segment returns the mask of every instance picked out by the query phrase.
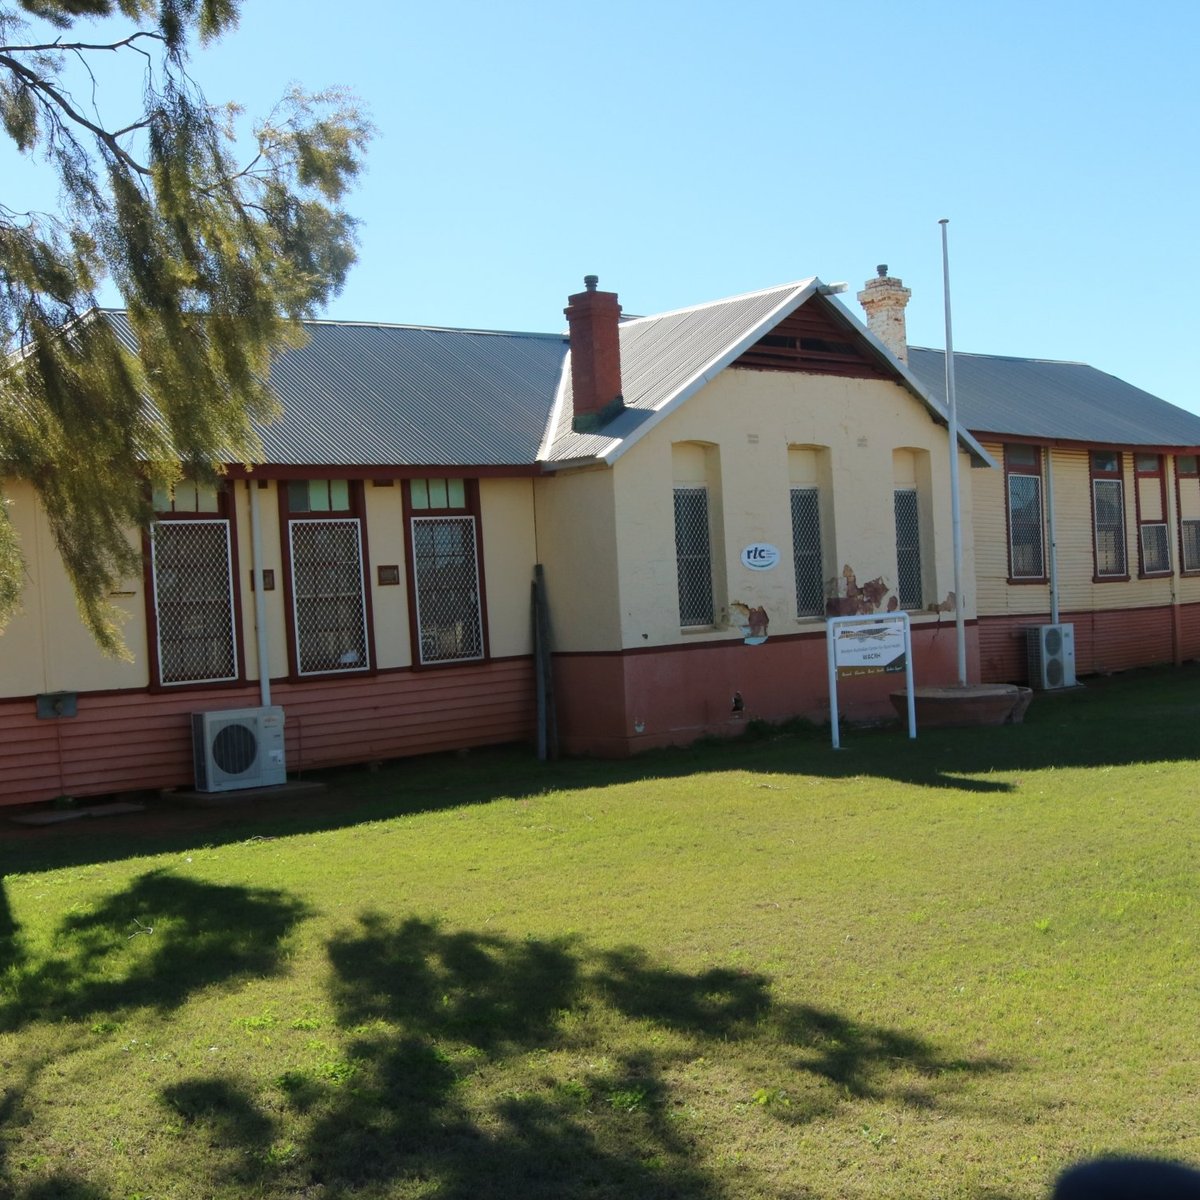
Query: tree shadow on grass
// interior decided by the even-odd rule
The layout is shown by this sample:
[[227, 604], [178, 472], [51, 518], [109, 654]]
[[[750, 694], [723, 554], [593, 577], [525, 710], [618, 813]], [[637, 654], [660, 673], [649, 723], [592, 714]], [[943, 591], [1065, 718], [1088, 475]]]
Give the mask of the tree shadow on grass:
[[[205, 1100], [204, 1119], [225, 1143], [224, 1177], [280, 1194], [416, 1193], [439, 1200], [511, 1197], [532, 1200], [644, 1197], [672, 1200], [717, 1200], [734, 1190], [711, 1165], [732, 1126], [735, 1138], [773, 1137], [771, 1125], [807, 1123], [863, 1096], [907, 1105], [915, 1092], [928, 1109], [955, 1103], [965, 1075], [1005, 1069], [999, 1062], [948, 1055], [918, 1036], [774, 998], [767, 976], [722, 967], [689, 974], [657, 962], [638, 950], [600, 951], [575, 940], [541, 941], [446, 929], [434, 921], [368, 915], [329, 944], [330, 992], [340, 1036], [337, 1048], [319, 1043], [305, 1062], [253, 1097], [231, 1091], [228, 1081], [195, 1079], [170, 1089], [164, 1098], [177, 1112], [188, 1096]], [[282, 1144], [295, 1150], [286, 1162], [265, 1148]], [[801, 1182], [789, 1195], [807, 1195]]]
[[303, 903], [281, 891], [208, 883], [179, 877], [164, 870], [143, 874], [89, 912], [70, 914], [59, 925], [51, 952], [39, 961], [29, 957], [11, 967], [0, 1011], [0, 1029], [15, 1029], [32, 1020], [77, 1019], [91, 1013], [144, 1007], [166, 1010], [182, 1004], [193, 992], [209, 985], [267, 976], [279, 969], [282, 942], [307, 912]]

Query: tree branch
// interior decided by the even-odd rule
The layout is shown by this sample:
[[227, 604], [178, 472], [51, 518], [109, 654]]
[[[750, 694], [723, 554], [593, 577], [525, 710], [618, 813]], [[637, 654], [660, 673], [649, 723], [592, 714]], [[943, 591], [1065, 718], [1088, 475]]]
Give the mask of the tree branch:
[[20, 78], [39, 95], [53, 100], [60, 110], [75, 123], [91, 132], [119, 160], [136, 173], [146, 177], [153, 173], [135, 159], [117, 142], [115, 136], [107, 130], [91, 121], [78, 111], [63, 94], [48, 81], [44, 79], [18, 60], [0, 52], [0, 67], [5, 67]]
[[46, 44], [16, 45], [0, 45], [0, 53], [30, 53], [47, 52], [114, 51], [131, 46], [138, 38], [148, 38], [162, 42], [166, 41], [161, 34], [148, 31], [138, 31], [126, 38], [113, 43], [96, 44], [82, 43], [64, 43], [60, 40]]

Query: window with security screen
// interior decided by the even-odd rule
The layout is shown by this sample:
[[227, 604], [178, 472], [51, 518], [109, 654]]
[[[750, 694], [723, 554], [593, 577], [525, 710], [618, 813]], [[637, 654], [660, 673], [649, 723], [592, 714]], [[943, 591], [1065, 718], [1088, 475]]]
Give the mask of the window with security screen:
[[918, 491], [914, 488], [899, 488], [894, 491], [894, 508], [897, 566], [897, 597], [900, 608], [907, 610], [920, 609], [924, 606]]
[[431, 664], [479, 660], [485, 655], [475, 516], [415, 516], [411, 518], [413, 580], [419, 657], [422, 664]]
[[712, 626], [714, 619], [712, 557], [707, 487], [701, 486], [675, 486], [674, 491], [674, 517], [680, 627]]
[[1093, 507], [1093, 528], [1096, 580], [1128, 578], [1125, 528], [1124, 487], [1120, 454], [1113, 452], [1093, 452], [1091, 456]]
[[1009, 576], [1011, 580], [1040, 580], [1045, 578], [1044, 529], [1040, 448], [1026, 445], [1008, 445], [1005, 450], [1009, 545]]
[[316, 675], [369, 669], [361, 526], [357, 518], [289, 520], [289, 537], [293, 623], [297, 674]]
[[823, 615], [825, 607], [825, 593], [821, 533], [821, 510], [819, 489], [815, 487], [792, 487], [790, 495], [796, 597], [796, 611], [798, 617]]
[[163, 686], [237, 680], [239, 672], [236, 633], [229, 521], [222, 519], [158, 520], [150, 531], [150, 553], [159, 681]]

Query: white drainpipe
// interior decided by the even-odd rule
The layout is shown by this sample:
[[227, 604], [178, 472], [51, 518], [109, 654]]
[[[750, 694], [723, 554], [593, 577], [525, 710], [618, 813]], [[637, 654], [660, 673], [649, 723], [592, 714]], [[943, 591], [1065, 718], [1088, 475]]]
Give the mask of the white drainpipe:
[[263, 572], [263, 543], [258, 481], [250, 478], [247, 482], [249, 501], [252, 546], [256, 639], [261, 707], [271, 706], [269, 656], [269, 645]]

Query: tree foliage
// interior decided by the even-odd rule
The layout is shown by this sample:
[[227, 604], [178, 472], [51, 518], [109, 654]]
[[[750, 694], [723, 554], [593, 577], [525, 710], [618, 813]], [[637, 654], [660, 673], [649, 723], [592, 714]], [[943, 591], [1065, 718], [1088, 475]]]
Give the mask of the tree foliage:
[[[108, 595], [140, 567], [140, 548], [129, 535], [150, 520], [148, 484], [170, 484], [182, 474], [211, 480], [227, 462], [253, 462], [258, 444], [253, 427], [274, 413], [265, 381], [272, 353], [301, 339], [299, 321], [339, 290], [354, 259], [354, 223], [340, 203], [359, 170], [370, 128], [344, 93], [291, 93], [247, 136], [238, 137], [240, 109], [210, 104], [188, 72], [189, 47], [221, 36], [235, 27], [241, 0], [20, 0], [16, 6], [0, 1], [0, 122], [15, 148], [57, 178], [60, 200], [54, 212], [24, 211], [6, 194], [0, 197], [0, 476], [29, 481], [39, 494], [87, 624], [102, 646], [118, 653], [123, 647]], [[118, 120], [104, 120], [98, 106], [98, 63], [115, 59], [140, 77], [140, 103]], [[0, 494], [0, 626], [16, 609], [25, 568]], [[95, 308], [106, 280], [121, 293], [134, 343]], [[131, 26], [107, 38], [121, 19]]]

